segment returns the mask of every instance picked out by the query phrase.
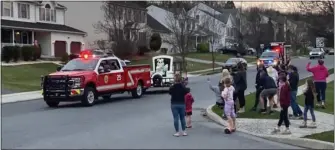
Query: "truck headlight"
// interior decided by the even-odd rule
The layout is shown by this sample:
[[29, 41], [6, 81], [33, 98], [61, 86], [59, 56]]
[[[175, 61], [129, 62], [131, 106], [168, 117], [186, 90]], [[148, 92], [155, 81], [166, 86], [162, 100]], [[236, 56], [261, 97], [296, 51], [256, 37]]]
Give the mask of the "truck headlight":
[[83, 80], [81, 77], [74, 77], [76, 78], [71, 78], [70, 81], [72, 81], [71, 88], [80, 88], [81, 86], [81, 84]]

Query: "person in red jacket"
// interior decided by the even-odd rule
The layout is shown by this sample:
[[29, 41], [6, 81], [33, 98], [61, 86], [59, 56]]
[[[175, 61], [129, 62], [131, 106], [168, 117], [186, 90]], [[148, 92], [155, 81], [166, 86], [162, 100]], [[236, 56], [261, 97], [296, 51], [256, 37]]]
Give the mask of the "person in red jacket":
[[280, 93], [280, 107], [281, 105], [280, 118], [278, 124], [278, 125], [274, 130], [272, 133], [272, 134], [276, 134], [276, 133], [280, 132], [280, 128], [283, 122], [285, 123], [286, 129], [281, 133], [284, 134], [291, 134], [290, 130], [289, 129], [289, 125], [290, 123], [288, 119], [288, 108], [290, 105], [290, 88], [289, 84], [287, 80], [287, 77], [283, 76], [280, 79], [280, 83], [284, 85], [281, 86]]
[[192, 96], [190, 92], [190, 88], [186, 88], [187, 94], [185, 96], [185, 108], [186, 108], [185, 110], [186, 114], [185, 112], [186, 118], [186, 128], [192, 128], [191, 122], [192, 110], [192, 106], [194, 102], [193, 96]]
[[321, 103], [322, 108], [325, 108], [325, 93], [327, 85], [327, 84], [326, 80], [329, 75], [328, 70], [324, 65], [324, 61], [320, 59], [319, 61], [318, 59], [318, 65], [314, 66], [315, 67], [310, 67], [311, 62], [308, 63], [306, 67], [307, 71], [313, 73], [313, 78], [317, 94], [317, 99], [318, 103], [317, 106], [320, 106]]

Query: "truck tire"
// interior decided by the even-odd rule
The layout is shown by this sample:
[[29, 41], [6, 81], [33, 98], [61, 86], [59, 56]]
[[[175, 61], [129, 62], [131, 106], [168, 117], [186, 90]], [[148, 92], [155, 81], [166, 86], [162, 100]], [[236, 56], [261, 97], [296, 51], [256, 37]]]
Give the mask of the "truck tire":
[[58, 107], [58, 106], [60, 102], [58, 101], [45, 101], [48, 106], [52, 108]]
[[81, 103], [85, 106], [93, 106], [97, 97], [96, 94], [95, 89], [91, 87], [86, 87], [84, 90], [83, 100], [82, 98]]
[[141, 82], [138, 82], [137, 86], [134, 90], [130, 91], [132, 92], [132, 97], [136, 98], [140, 98], [143, 94], [143, 90], [144, 92], [143, 87], [143, 86]]

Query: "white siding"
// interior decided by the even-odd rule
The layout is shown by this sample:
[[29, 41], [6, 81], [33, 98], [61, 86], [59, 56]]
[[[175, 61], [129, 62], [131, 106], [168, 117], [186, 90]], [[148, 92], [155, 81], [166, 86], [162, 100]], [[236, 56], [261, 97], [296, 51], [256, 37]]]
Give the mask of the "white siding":
[[81, 42], [82, 44], [81, 49], [85, 49], [84, 37], [81, 35], [70, 34], [62, 33], [52, 32], [51, 35], [51, 43], [52, 41], [51, 53], [52, 55], [50, 56], [54, 56], [54, 42], [57, 41], [66, 41], [67, 45], [67, 50], [66, 50], [69, 55], [70, 53], [70, 46], [71, 42]]
[[50, 32], [35, 32], [35, 41], [36, 39], [41, 46], [42, 53], [41, 54], [41, 55], [46, 56], [53, 56], [53, 54], [51, 52], [51, 45], [52, 47], [51, 40], [51, 36]]

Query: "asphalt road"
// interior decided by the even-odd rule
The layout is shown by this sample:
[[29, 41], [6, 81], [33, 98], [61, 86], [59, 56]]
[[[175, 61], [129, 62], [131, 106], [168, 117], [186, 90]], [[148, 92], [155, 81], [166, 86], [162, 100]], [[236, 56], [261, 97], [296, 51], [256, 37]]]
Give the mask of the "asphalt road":
[[[49, 108], [44, 104], [43, 100], [37, 100], [7, 104], [2, 104], [2, 148], [7, 149], [18, 149], [22, 148], [33, 149], [42, 149], [47, 148], [60, 149], [64, 148], [69, 149], [73, 148], [80, 149], [127, 148], [138, 149], [153, 148], [158, 149], [162, 148], [169, 149], [190, 149], [194, 148], [201, 149], [267, 149], [294, 149], [298, 147], [290, 146], [265, 140], [238, 132], [231, 135], [224, 135], [222, 127], [204, 118], [200, 115], [200, 108], [205, 108], [209, 105], [215, 102], [213, 93], [208, 88], [205, 76], [190, 78], [190, 86], [195, 99], [193, 121], [193, 128], [189, 130], [189, 137], [175, 137], [171, 136], [174, 132], [170, 107], [170, 103], [168, 94], [160, 93], [150, 93], [144, 96], [140, 99], [133, 99], [126, 95], [115, 95], [110, 101], [103, 101], [97, 104], [93, 107], [81, 107], [77, 104], [65, 104], [61, 107], [56, 109]], [[256, 72], [254, 66], [248, 69], [248, 92], [254, 91], [254, 79]], [[301, 77], [309, 75], [304, 69], [308, 59], [292, 60], [299, 68]], [[329, 68], [333, 67], [334, 61], [333, 57], [326, 59], [326, 64]], [[219, 79], [218, 75], [209, 76], [215, 85]]]

